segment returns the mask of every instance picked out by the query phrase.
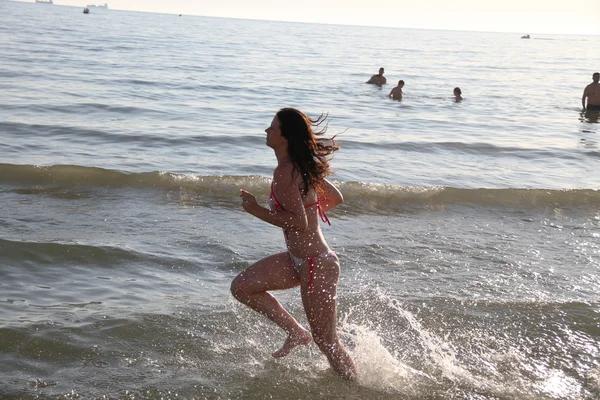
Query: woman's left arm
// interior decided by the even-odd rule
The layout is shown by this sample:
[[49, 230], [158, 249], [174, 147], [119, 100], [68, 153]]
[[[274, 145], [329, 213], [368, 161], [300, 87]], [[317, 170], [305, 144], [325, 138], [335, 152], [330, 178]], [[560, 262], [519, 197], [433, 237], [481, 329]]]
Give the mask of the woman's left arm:
[[344, 199], [342, 194], [329, 180], [325, 179], [321, 189], [324, 191], [319, 195], [319, 198], [324, 198], [320, 203], [321, 209], [325, 212], [343, 203]]

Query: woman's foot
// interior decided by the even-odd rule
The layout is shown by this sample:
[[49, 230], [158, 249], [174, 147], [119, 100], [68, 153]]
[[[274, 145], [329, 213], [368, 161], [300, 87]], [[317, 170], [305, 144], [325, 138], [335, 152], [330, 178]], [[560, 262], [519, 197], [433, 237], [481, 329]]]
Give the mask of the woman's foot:
[[312, 336], [308, 330], [302, 328], [300, 332], [293, 334], [289, 335], [281, 348], [272, 354], [273, 358], [280, 358], [286, 356], [290, 353], [293, 348], [299, 345], [305, 345], [309, 344], [312, 340]]

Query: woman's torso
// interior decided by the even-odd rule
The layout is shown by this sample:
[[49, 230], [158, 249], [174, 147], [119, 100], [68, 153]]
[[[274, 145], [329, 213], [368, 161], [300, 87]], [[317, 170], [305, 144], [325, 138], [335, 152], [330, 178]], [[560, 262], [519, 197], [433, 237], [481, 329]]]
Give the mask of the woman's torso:
[[[308, 224], [307, 230], [303, 231], [292, 229], [283, 229], [287, 247], [290, 252], [297, 257], [304, 258], [315, 256], [326, 252], [329, 248], [324, 238], [320, 227], [318, 205], [318, 198], [314, 189], [311, 189], [303, 196], [300, 189], [297, 185], [298, 195], [301, 197]], [[284, 209], [279, 202], [276, 192], [276, 183], [274, 180], [271, 190], [270, 203], [271, 209], [277, 211]]]

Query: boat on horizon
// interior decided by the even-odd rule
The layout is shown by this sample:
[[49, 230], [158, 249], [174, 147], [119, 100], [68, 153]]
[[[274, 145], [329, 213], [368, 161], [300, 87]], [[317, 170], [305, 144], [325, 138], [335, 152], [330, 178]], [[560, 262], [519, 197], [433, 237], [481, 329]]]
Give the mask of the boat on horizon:
[[88, 5], [85, 7], [90, 8], [101, 8], [108, 9], [108, 4], [106, 3], [102, 5], [97, 5], [91, 4], [93, 5]]
[[47, 4], [54, 5], [53, 0], [35, 0], [35, 3], [40, 4]]

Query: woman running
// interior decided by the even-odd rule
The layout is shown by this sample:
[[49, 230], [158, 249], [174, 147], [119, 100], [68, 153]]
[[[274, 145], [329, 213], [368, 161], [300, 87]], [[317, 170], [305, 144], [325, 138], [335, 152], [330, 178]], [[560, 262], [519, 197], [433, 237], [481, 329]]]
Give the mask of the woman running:
[[[234, 279], [231, 286], [231, 292], [236, 299], [266, 316], [285, 331], [288, 335], [282, 347], [273, 353], [273, 357], [284, 357], [297, 345], [307, 345], [312, 339], [325, 355], [333, 369], [343, 377], [350, 380], [356, 380], [355, 366], [347, 351], [340, 341], [337, 333], [336, 294], [340, 271], [339, 258], [328, 246], [321, 232], [319, 220], [329, 223], [325, 212], [344, 202], [342, 195], [325, 177], [330, 174], [329, 156], [338, 149], [332, 139], [320, 139], [327, 129], [313, 130], [326, 119], [322, 116], [313, 120], [298, 110], [291, 108], [283, 108], [277, 112], [266, 132], [266, 144], [274, 150], [278, 164], [274, 171], [270, 197], [270, 209], [260, 206], [252, 194], [242, 189], [240, 195], [244, 210], [262, 220], [283, 229], [288, 251], [266, 257], [252, 265]], [[297, 322], [268, 291], [289, 289], [300, 285], [302, 301], [310, 327], [310, 332]]]

